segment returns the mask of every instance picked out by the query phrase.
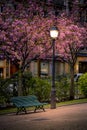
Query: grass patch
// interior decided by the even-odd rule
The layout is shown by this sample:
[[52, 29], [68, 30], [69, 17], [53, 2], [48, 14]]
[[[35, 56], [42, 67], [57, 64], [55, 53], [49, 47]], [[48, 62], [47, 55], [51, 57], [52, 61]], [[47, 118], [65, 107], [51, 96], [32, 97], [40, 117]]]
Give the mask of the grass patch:
[[16, 112], [16, 108], [2, 108], [4, 109], [0, 109], [0, 115], [7, 114], [9, 113]]
[[[0, 115], [8, 114], [12, 113], [16, 113], [17, 112], [17, 108], [15, 107], [16, 108], [12, 107], [14, 108], [10, 107], [12, 108], [4, 108], [0, 110]], [[25, 109], [28, 111], [34, 110], [34, 107], [30, 107]]]
[[57, 107], [58, 106], [71, 105], [84, 103], [87, 103], [87, 98], [83, 99], [79, 99], [75, 100], [77, 99], [69, 101], [68, 101], [57, 103]]
[[[72, 105], [76, 104], [87, 103], [87, 98], [83, 99], [80, 99], [68, 101], [57, 103], [56, 106], [59, 107], [67, 105]], [[16, 110], [18, 109], [14, 108], [4, 108], [0, 110], [0, 115], [12, 113], [16, 113]], [[34, 107], [29, 107], [31, 108], [27, 108], [27, 110], [34, 110]], [[44, 107], [46, 108], [50, 108], [50, 104], [49, 104]]]

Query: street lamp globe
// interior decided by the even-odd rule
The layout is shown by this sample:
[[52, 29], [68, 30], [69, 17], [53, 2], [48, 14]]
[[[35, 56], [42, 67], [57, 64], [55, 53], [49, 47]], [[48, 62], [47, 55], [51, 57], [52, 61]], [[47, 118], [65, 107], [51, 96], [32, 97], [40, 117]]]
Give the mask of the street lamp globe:
[[58, 37], [59, 33], [58, 28], [56, 26], [52, 26], [54, 27], [51, 27], [50, 32], [50, 36], [52, 39], [56, 39]]

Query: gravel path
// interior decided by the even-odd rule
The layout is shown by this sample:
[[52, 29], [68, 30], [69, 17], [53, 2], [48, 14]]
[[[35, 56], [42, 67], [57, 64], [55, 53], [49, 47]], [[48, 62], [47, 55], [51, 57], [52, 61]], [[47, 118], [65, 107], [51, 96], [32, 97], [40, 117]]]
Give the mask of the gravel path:
[[37, 113], [29, 112], [28, 110], [28, 114], [25, 114], [15, 115], [15, 113], [5, 115], [1, 115], [0, 118], [0, 130], [87, 130], [87, 103], [83, 103], [85, 104], [81, 104], [66, 106], [58, 107], [55, 109], [46, 109], [46, 112], [43, 112], [39, 110]]

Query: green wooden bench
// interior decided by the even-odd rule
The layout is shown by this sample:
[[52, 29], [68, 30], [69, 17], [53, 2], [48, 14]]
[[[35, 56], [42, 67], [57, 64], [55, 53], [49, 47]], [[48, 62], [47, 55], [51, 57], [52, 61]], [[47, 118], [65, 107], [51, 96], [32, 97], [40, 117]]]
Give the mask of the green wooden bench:
[[22, 111], [25, 111], [23, 112], [27, 113], [26, 108], [29, 107], [35, 107], [34, 113], [35, 112], [36, 112], [37, 109], [43, 109], [43, 111], [45, 111], [44, 106], [45, 105], [48, 103], [43, 103], [39, 102], [36, 96], [34, 95], [30, 95], [28, 96], [24, 96], [12, 97], [10, 101], [17, 107], [17, 111], [16, 114], [17, 114]]

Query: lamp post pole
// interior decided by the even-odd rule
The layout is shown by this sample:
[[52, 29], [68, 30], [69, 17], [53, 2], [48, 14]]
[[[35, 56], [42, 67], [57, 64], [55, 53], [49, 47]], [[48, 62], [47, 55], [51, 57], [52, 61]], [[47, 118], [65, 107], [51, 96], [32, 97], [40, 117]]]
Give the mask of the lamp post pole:
[[52, 59], [52, 82], [51, 95], [51, 109], [57, 108], [56, 107], [56, 95], [55, 82], [55, 39], [52, 39], [52, 46], [53, 50]]
[[50, 35], [52, 39], [52, 47], [53, 51], [52, 56], [52, 82], [51, 95], [51, 109], [55, 109], [56, 107], [56, 94], [55, 81], [55, 40], [58, 36], [58, 32], [59, 34], [57, 27], [53, 26], [50, 30]]

